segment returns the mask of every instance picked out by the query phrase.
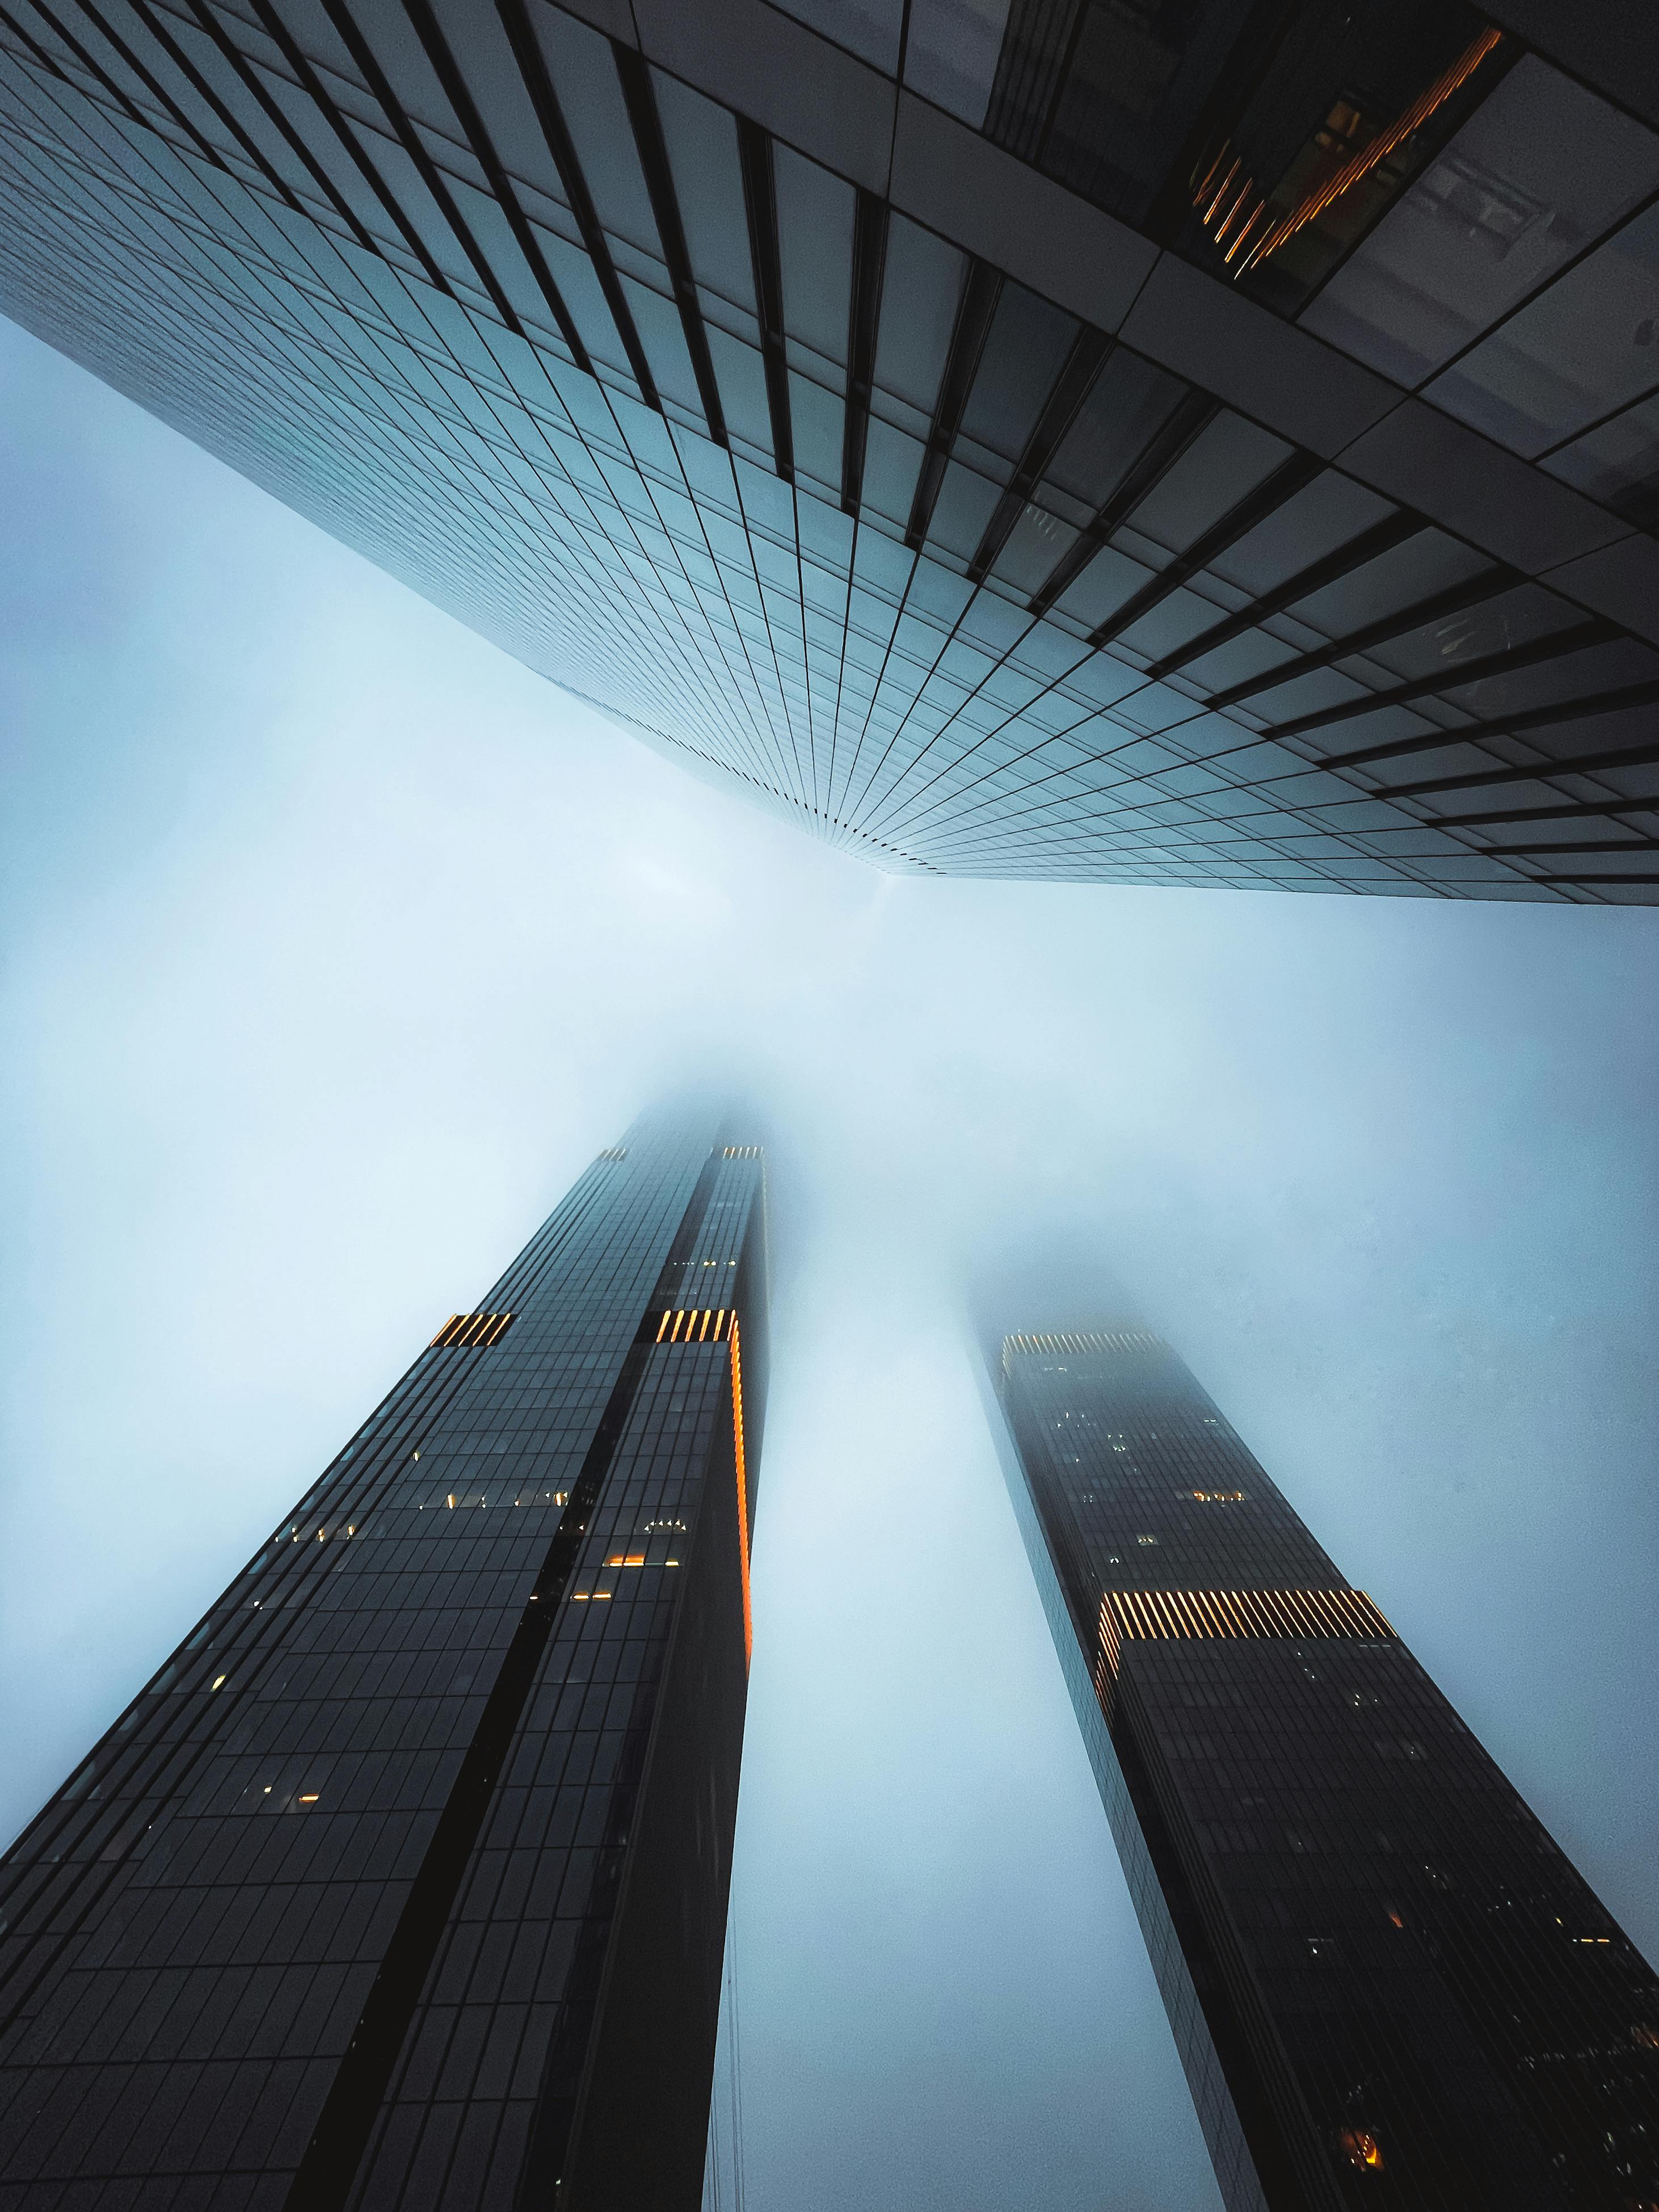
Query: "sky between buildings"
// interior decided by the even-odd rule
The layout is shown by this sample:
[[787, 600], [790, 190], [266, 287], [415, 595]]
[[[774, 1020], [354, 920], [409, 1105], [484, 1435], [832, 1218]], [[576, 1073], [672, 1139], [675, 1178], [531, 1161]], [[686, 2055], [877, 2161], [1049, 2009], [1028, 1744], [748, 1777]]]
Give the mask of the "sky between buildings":
[[962, 1275], [988, 1252], [1051, 1238], [1087, 1300], [1096, 1259], [1181, 1351], [1348, 1575], [1376, 1599], [1650, 1957], [1659, 1955], [1659, 1698], [1653, 1661], [1659, 1224], [1654, 1143], [1659, 918], [1654, 912], [889, 879], [688, 777], [475, 638], [44, 348], [0, 323], [0, 684], [3, 834], [4, 1534], [0, 1544], [0, 1832], [30, 1816], [451, 1310], [471, 1305], [599, 1146], [678, 1080], [729, 1079], [770, 1124], [781, 1281], [756, 1553], [756, 1640], [734, 1905], [747, 2212], [1213, 2212], [1218, 2202], [984, 1425], [957, 1304]]

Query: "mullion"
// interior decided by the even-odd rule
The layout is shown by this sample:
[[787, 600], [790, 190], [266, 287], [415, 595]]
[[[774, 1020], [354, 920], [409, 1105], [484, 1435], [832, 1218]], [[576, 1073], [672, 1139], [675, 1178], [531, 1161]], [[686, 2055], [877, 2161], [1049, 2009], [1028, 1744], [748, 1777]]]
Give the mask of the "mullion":
[[[1416, 783], [1380, 787], [1367, 795], [1387, 799], [1429, 796], [1439, 792], [1480, 788], [1577, 775], [1592, 775], [1608, 770], [1659, 763], [1659, 742], [1650, 740], [1644, 744], [1569, 758], [1545, 758], [1534, 763], [1509, 764], [1492, 770], [1445, 775]], [[1628, 804], [1638, 810], [1659, 811], [1659, 793]], [[1349, 765], [1340, 757], [1330, 761], [1312, 763], [1311, 766], [1339, 769]], [[1590, 813], [1608, 811], [1608, 808], [1586, 802], [1583, 810]], [[1659, 696], [1659, 686], [1654, 686], [1654, 696]]]
[[310, 175], [364, 251], [378, 253], [380, 247], [281, 106], [267, 90], [256, 68], [228, 36], [208, 0], [186, 0], [198, 24]]
[[[654, 379], [620, 283], [598, 214], [544, 55], [526, 12], [525, 0], [496, 0], [496, 11], [509, 43], [581, 239], [643, 399], [655, 412], [662, 410]], [[592, 374], [585, 349], [579, 359]]]
[[729, 443], [722, 403], [710, 353], [694, 273], [647, 64], [638, 50], [612, 40], [612, 52], [709, 434], [723, 447]]
[[1028, 611], [1042, 617], [1071, 587], [1122, 521], [1156, 486], [1221, 410], [1221, 403], [1208, 393], [1188, 390], [1111, 494], [1028, 603]]
[[367, 40], [343, 0], [319, 0], [324, 9], [434, 202], [507, 328], [521, 337], [526, 336], [516, 313], [410, 118], [406, 115]]
[[1149, 681], [1157, 681], [1224, 644], [1408, 540], [1428, 527], [1423, 518], [1402, 509], [1292, 575], [1284, 583], [1150, 665], [1146, 672]]
[[[1389, 707], [1407, 705], [1424, 697], [1442, 697], [1446, 692], [1491, 678], [1558, 659], [1616, 640], [1624, 635], [1616, 625], [1602, 617], [1588, 617], [1577, 624], [1468, 663], [1461, 670], [1447, 669], [1261, 729], [1262, 741], [1286, 738], [1322, 730]], [[1464, 733], [1464, 728], [1449, 728], [1426, 734], [1421, 742], [1429, 747]], [[1407, 748], [1417, 746], [1419, 739], [1397, 741]], [[1360, 754], [1350, 757], [1357, 760], [1374, 756]], [[1389, 746], [1375, 756], [1382, 757]]]
[[904, 543], [913, 550], [920, 550], [926, 539], [945, 471], [1005, 280], [1001, 273], [976, 258], [972, 260], [960, 300], [904, 536]]
[[1058, 447], [1068, 431], [1115, 346], [1115, 339], [1085, 326], [1073, 342], [1025, 447], [1013, 476], [990, 517], [967, 572], [969, 581], [980, 583], [994, 564]]
[[147, 0], [129, 0], [129, 3], [156, 42], [198, 95], [229, 132], [249, 161], [294, 212], [310, 215], [286, 181], [274, 168], [265, 155], [155, 15]]
[[1623, 839], [1589, 839], [1470, 848], [1481, 853], [1505, 856], [1549, 856], [1573, 854], [1599, 854], [1627, 853], [1659, 855], [1659, 841], [1636, 834]]
[[748, 117], [738, 116], [737, 129], [766, 389], [776, 473], [792, 485], [795, 478], [782, 292], [781, 252], [770, 136]]
[[1260, 486], [1240, 500], [1208, 530], [1132, 596], [1129, 601], [1090, 634], [1089, 643], [1097, 649], [1111, 641], [1176, 591], [1216, 557], [1289, 501], [1322, 472], [1324, 464], [1312, 453], [1298, 453], [1288, 456]]
[[340, 111], [269, 0], [248, 0], [260, 22], [295, 73], [296, 83], [306, 92], [432, 283], [447, 296], [454, 297], [453, 288], [418, 230], [362, 144], [347, 118]]
[[883, 198], [861, 186], [857, 188], [849, 306], [848, 367], [842, 461], [842, 508], [857, 519], [861, 503], [887, 236], [888, 207]]
[[[537, 239], [460, 71], [427, 0], [404, 0], [404, 8], [476, 158], [481, 166], [516, 242], [567, 345], [580, 346], [580, 337]], [[621, 330], [625, 347], [629, 331]]]
[[[1659, 679], [1650, 679], [1609, 691], [1547, 704], [1479, 722], [1438, 728], [1349, 753], [1333, 756], [1313, 764], [1323, 767], [1355, 767], [1466, 743], [1480, 743], [1494, 738], [1524, 737], [1528, 732], [1659, 701]], [[1262, 744], [1297, 732], [1286, 725], [1284, 729], [1261, 732], [1251, 743]], [[1388, 703], [1400, 695], [1378, 693], [1357, 705], [1361, 712]], [[1421, 685], [1403, 688], [1420, 693]]]
[[[1448, 615], [1462, 611], [1530, 580], [1518, 572], [1499, 564], [1481, 570], [1470, 578], [1307, 653], [1208, 696], [1205, 703], [1212, 710], [1220, 710], [1346, 658], [1360, 654]], [[1243, 611], [1241, 626], [1249, 628], [1258, 611], [1254, 608]]]

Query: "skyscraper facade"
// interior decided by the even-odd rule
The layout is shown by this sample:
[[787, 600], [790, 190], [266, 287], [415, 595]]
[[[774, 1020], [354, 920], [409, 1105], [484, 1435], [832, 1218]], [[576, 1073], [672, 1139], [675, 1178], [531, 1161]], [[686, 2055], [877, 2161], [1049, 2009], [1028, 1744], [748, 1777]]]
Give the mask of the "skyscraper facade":
[[1154, 1335], [1127, 1330], [1012, 1335], [995, 1346], [995, 1423], [1014, 1505], [1229, 2212], [1640, 2212], [1659, 2202], [1659, 1980], [1365, 1595], [1349, 1585], [1181, 1361]]
[[1601, 902], [1659, 899], [1659, 39], [1649, 10], [1464, 0], [5, 0], [0, 9], [0, 307], [375, 561], [665, 751], [884, 867], [910, 872]]
[[702, 2192], [750, 1646], [749, 1554], [767, 1358], [763, 1160], [691, 1110], [647, 1120], [595, 1161], [474, 1312], [455, 1315], [0, 1863], [0, 2203], [11, 2212], [206, 2207], [276, 2212], [696, 2207]]

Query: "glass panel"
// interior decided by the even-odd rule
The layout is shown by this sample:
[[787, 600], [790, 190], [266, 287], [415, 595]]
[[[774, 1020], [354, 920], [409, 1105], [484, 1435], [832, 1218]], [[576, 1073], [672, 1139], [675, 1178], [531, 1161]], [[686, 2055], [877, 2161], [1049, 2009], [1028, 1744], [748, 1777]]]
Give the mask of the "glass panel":
[[[1364, 662], [1403, 681], [1440, 675], [1447, 690], [1457, 684], [1460, 667], [1517, 647], [1535, 639], [1570, 628], [1583, 617], [1581, 611], [1536, 584], [1526, 584], [1439, 618], [1420, 629], [1368, 649]], [[1365, 677], [1358, 664], [1354, 665], [1362, 680], [1376, 681], [1375, 675]]]
[[853, 186], [816, 163], [780, 144], [775, 147], [774, 165], [787, 332], [829, 361], [845, 367], [848, 335], [852, 246], [856, 198]]
[[1004, 284], [962, 422], [964, 434], [1011, 460], [1018, 459], [1080, 326], [1074, 319], [1011, 281]]
[[929, 538], [965, 561], [971, 559], [998, 500], [999, 487], [954, 460], [947, 467], [928, 531]]
[[1302, 569], [1363, 534], [1395, 511], [1389, 502], [1333, 471], [1327, 471], [1210, 564], [1214, 574], [1255, 595], [1270, 592]]
[[735, 123], [730, 112], [654, 69], [653, 82], [690, 258], [697, 283], [755, 313], [751, 258]]
[[1036, 504], [1026, 505], [994, 565], [994, 574], [1027, 595], [1036, 592], [1079, 535], [1073, 527]]
[[1010, 15], [983, 127], [994, 139], [1102, 205], [1134, 222], [1143, 217], [1215, 86], [1239, 33], [1245, 11], [1239, 0], [1182, 0], [1178, 5], [1126, 4], [1121, 0], [1017, 0]]
[[775, 0], [782, 11], [854, 52], [891, 76], [897, 73], [903, 14], [903, 0]]
[[913, 0], [905, 54], [906, 86], [978, 128], [984, 122], [1010, 9], [1010, 0]]
[[1153, 489], [1133, 511], [1134, 529], [1174, 551], [1184, 547], [1208, 529], [1285, 459], [1291, 449], [1285, 443], [1237, 416], [1224, 413], [1210, 423]]
[[602, 224], [661, 261], [662, 252], [610, 46], [601, 35], [556, 9], [544, 9], [535, 14], [538, 33], [587, 187]]
[[1047, 471], [1055, 483], [1094, 510], [1103, 503], [1188, 390], [1182, 381], [1121, 347], [1112, 355]]
[[1297, 602], [1295, 615], [1327, 638], [1340, 637], [1446, 589], [1491, 564], [1489, 557], [1436, 532], [1425, 532]]
[[1304, 313], [1303, 325], [1402, 382], [1414, 385], [1479, 335], [1659, 184], [1659, 138], [1530, 55], [1518, 64]]
[[1659, 207], [1637, 218], [1427, 388], [1432, 401], [1528, 458], [1659, 385]]
[[967, 259], [961, 252], [899, 215], [891, 218], [884, 270], [882, 309], [875, 373], [875, 381], [931, 417], [959, 301]]
[[1636, 406], [1552, 457], [1545, 465], [1553, 472], [1599, 499], [1639, 527], [1650, 530], [1659, 524], [1659, 398]]

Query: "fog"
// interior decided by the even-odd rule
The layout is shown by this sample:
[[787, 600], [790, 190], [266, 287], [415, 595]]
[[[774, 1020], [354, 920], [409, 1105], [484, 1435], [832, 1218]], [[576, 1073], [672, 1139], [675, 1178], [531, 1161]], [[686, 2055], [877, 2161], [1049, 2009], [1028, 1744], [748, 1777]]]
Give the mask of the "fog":
[[4, 702], [4, 1531], [0, 1831], [25, 1821], [451, 1310], [470, 1307], [590, 1158], [650, 1101], [687, 1080], [728, 1084], [767, 1127], [780, 1267], [755, 1556], [755, 1649], [733, 1911], [747, 2211], [1212, 2212], [1218, 2202], [985, 1426], [961, 1314], [961, 1284], [991, 1255], [1052, 1248], [1060, 1303], [1110, 1279], [1177, 1346], [1348, 1575], [1375, 1597], [1650, 1957], [1659, 1952], [1655, 1675], [1656, 922], [1652, 912], [886, 878], [688, 775], [518, 666], [35, 343], [0, 325], [0, 695]]

